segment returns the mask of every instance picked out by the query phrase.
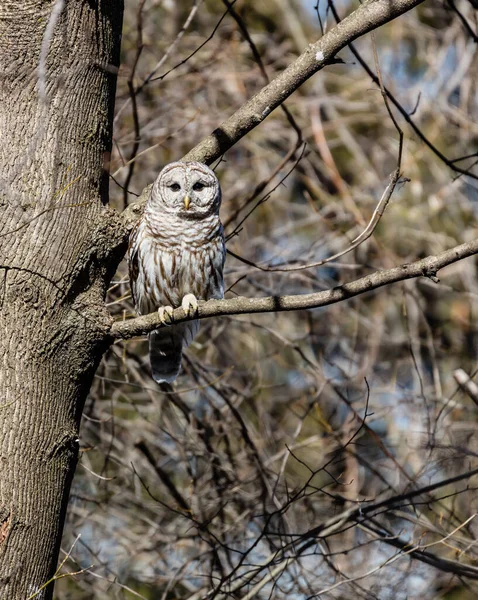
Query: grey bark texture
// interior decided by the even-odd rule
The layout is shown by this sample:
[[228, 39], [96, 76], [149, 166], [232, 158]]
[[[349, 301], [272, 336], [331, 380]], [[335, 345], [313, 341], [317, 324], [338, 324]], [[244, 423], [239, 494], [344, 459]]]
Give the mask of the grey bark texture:
[[[106, 287], [122, 251], [123, 236], [114, 214], [106, 208], [109, 181], [103, 167], [111, 149], [112, 123], [122, 21], [122, 2], [111, 0], [58, 0], [54, 3], [41, 0], [13, 0], [0, 2], [0, 429], [0, 599], [24, 599], [36, 593], [55, 573], [70, 484], [78, 457], [78, 430], [82, 407], [94, 373], [105, 347], [104, 340], [111, 323], [103, 301]], [[34, 597], [51, 598], [53, 585], [49, 585]]]

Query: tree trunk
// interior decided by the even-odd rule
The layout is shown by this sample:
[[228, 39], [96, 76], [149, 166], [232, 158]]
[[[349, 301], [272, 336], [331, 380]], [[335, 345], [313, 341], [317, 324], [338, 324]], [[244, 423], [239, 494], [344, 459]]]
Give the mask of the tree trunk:
[[[69, 490], [78, 455], [79, 418], [95, 370], [104, 350], [110, 322], [104, 303], [105, 288], [121, 255], [123, 239], [117, 217], [105, 207], [108, 197], [108, 178], [103, 167], [109, 158], [123, 6], [118, 0], [0, 0], [0, 435], [0, 599], [25, 599], [40, 589], [55, 573]], [[52, 598], [53, 585], [48, 585], [35, 598]]]

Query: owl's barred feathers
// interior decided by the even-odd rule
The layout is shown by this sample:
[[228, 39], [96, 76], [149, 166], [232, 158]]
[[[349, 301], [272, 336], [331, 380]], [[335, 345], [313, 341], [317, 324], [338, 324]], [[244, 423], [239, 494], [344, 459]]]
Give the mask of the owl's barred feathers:
[[[224, 233], [219, 217], [221, 194], [218, 180], [213, 172], [205, 165], [195, 162], [175, 162], [164, 167], [155, 182], [145, 208], [143, 216], [132, 231], [129, 248], [129, 265], [132, 294], [136, 309], [139, 314], [148, 314], [163, 306], [179, 307], [185, 295], [192, 294], [199, 300], [220, 299], [224, 296], [223, 271], [225, 256]], [[157, 382], [173, 382], [179, 373], [183, 347], [189, 345], [199, 329], [199, 321], [195, 320], [163, 328], [149, 334], [150, 355], [153, 377]]]

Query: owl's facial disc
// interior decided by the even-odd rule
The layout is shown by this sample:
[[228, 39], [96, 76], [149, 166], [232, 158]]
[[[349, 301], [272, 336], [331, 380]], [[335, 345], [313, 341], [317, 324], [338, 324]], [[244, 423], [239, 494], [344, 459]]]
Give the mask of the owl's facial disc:
[[163, 206], [169, 213], [175, 213], [182, 218], [189, 219], [202, 219], [209, 215], [218, 213], [221, 197], [219, 184], [214, 172], [204, 165], [196, 162], [182, 163], [181, 162], [168, 164], [158, 178], [159, 195], [162, 200]]

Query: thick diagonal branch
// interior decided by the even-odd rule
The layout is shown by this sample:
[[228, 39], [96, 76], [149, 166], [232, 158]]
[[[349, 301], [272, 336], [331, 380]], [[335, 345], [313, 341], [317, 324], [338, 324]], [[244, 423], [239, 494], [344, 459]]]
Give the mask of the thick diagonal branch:
[[[279, 75], [242, 106], [207, 137], [182, 158], [185, 160], [194, 160], [210, 164], [221, 156], [244, 136], [261, 123], [275, 109], [279, 106], [308, 79], [327, 65], [333, 63], [338, 52], [359, 37], [374, 30], [415, 7], [425, 0], [366, 0], [363, 4], [339, 23], [318, 41], [309, 45], [304, 52]], [[139, 216], [141, 207], [149, 197], [150, 186], [146, 186], [139, 201], [128, 206], [123, 213], [124, 222], [127, 228], [132, 226]]]
[[315, 43], [310, 44], [304, 52], [277, 77], [252, 98], [238, 109], [235, 113], [185, 156], [183, 160], [195, 160], [209, 164], [218, 158], [246, 134], [258, 125], [276, 108], [308, 79], [327, 65], [333, 63], [337, 53], [357, 38], [383, 25], [420, 4], [424, 0], [366, 0], [360, 7], [344, 19]]
[[[429, 256], [411, 263], [398, 266], [391, 269], [375, 272], [356, 280], [328, 290], [316, 293], [295, 295], [254, 298], [239, 297], [225, 300], [211, 300], [207, 302], [200, 303], [198, 314], [193, 317], [201, 319], [216, 316], [300, 310], [327, 306], [396, 282], [423, 276], [436, 280], [436, 273], [444, 267], [462, 259], [478, 253], [478, 240], [460, 245], [433, 256]], [[127, 339], [143, 335], [162, 326], [157, 312], [152, 314], [124, 321], [114, 323], [110, 334], [112, 339]], [[190, 320], [182, 308], [174, 309], [173, 318], [174, 322], [180, 322]]]

